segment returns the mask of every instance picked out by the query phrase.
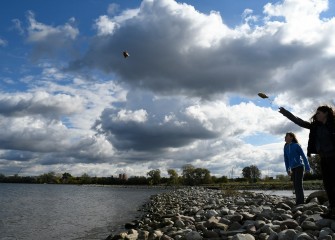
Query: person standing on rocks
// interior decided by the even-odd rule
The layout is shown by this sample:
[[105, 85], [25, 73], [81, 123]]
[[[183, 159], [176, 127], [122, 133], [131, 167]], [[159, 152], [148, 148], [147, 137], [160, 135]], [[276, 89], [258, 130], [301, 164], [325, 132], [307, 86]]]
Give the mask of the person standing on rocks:
[[289, 176], [292, 176], [293, 184], [296, 196], [296, 205], [304, 204], [304, 200], [303, 179], [304, 171], [309, 172], [310, 170], [310, 166], [308, 161], [297, 139], [295, 134], [292, 132], [288, 132], [285, 136], [284, 157], [286, 170]]
[[327, 213], [321, 214], [321, 217], [326, 218], [330, 218], [335, 219], [335, 150], [335, 115], [334, 110], [330, 107], [325, 105], [318, 107], [315, 114], [311, 118], [310, 122], [303, 120], [295, 116], [289, 111], [282, 107], [279, 108], [279, 112], [296, 124], [300, 126], [305, 128], [310, 129], [307, 151], [307, 156], [309, 157], [313, 154], [319, 154], [320, 158], [320, 163], [324, 187], [328, 197], [329, 203], [329, 208]]

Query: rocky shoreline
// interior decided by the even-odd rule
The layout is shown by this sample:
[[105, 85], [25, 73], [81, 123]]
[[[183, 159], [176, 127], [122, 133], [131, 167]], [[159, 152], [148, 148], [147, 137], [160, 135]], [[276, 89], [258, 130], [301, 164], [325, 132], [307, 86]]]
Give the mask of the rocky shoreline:
[[126, 230], [115, 235], [108, 236], [105, 240], [117, 240], [121, 239], [136, 240], [200, 240], [204, 239], [213, 240], [308, 240], [330, 240], [335, 239], [335, 220], [321, 218], [320, 213], [326, 211], [328, 202], [323, 191], [312, 193], [306, 200], [306, 204], [296, 206], [294, 198], [250, 192], [241, 192], [229, 190], [224, 191], [220, 190], [196, 187], [172, 190], [168, 192], [153, 196], [149, 202], [142, 207], [143, 214], [141, 218], [125, 225]]

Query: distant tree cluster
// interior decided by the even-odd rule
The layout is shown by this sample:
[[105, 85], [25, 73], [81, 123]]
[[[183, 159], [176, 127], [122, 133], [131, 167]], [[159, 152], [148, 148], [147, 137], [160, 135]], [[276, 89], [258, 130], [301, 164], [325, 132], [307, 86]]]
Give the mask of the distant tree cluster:
[[261, 177], [261, 173], [257, 166], [253, 165], [245, 167], [242, 170], [242, 174], [244, 178], [248, 179], [249, 182], [254, 182], [258, 181]]
[[186, 164], [188, 165], [184, 165], [182, 171], [183, 182], [185, 185], [189, 185], [191, 186], [196, 185], [207, 184], [211, 183], [211, 177], [210, 172], [208, 169], [202, 168], [196, 168], [192, 165], [190, 164]]
[[114, 176], [108, 177], [92, 177], [85, 173], [79, 177], [75, 177], [70, 174], [66, 172], [62, 174], [55, 174], [53, 171], [48, 173], [37, 176], [21, 176], [17, 175], [11, 176], [6, 176], [0, 173], [0, 182], [5, 183], [25, 183], [46, 184], [44, 183], [51, 184], [87, 184], [110, 185], [147, 185], [150, 183], [146, 177], [136, 177], [138, 176], [131, 177], [126, 180], [118, 178], [112, 177]]

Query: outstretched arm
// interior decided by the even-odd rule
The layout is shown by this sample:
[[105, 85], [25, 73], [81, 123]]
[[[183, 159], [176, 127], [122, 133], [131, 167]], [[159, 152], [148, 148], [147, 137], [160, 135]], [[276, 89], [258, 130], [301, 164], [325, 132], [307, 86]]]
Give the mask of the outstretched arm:
[[301, 127], [309, 129], [311, 128], [311, 123], [307, 121], [305, 121], [301, 119], [300, 118], [295, 116], [290, 112], [284, 108], [282, 107], [280, 107], [278, 111], [290, 120]]

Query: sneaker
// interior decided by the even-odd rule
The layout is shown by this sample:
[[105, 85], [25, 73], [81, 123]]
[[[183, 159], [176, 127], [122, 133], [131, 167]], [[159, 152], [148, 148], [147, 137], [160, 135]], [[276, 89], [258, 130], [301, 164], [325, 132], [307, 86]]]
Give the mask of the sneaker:
[[330, 219], [335, 219], [335, 208], [331, 208], [326, 212], [319, 215], [323, 218]]

